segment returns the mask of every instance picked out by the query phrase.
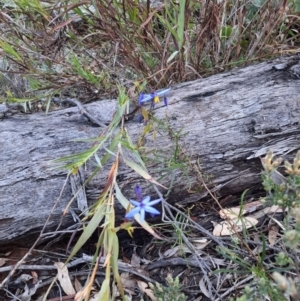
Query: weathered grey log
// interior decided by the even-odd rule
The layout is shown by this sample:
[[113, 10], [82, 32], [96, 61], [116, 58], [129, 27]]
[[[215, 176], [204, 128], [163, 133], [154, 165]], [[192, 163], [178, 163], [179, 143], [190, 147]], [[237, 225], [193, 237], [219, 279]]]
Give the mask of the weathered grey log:
[[[300, 85], [299, 76], [295, 71], [299, 61], [297, 57], [289, 57], [254, 65], [175, 86], [169, 93], [169, 105], [167, 109], [162, 105], [157, 107], [154, 112], [156, 118], [169, 123], [169, 127], [175, 132], [181, 130], [181, 137], [179, 143], [192, 162], [199, 160], [203, 174], [211, 179], [218, 196], [239, 195], [247, 188], [257, 188], [260, 181], [261, 164], [259, 157], [264, 156], [270, 148], [278, 155], [291, 155], [300, 148], [299, 140], [300, 125]], [[4, 117], [0, 123], [0, 145], [1, 149], [0, 194], [1, 209], [0, 216], [0, 245], [16, 242], [24, 244], [37, 236], [62, 188], [67, 174], [64, 170], [50, 168], [50, 160], [85, 150], [90, 144], [71, 141], [76, 138], [89, 138], [98, 136], [104, 128], [96, 127], [83, 117], [76, 107], [72, 107], [47, 114], [16, 114]], [[190, 184], [181, 179], [182, 171], [176, 171], [175, 175], [170, 171], [161, 182], [167, 186], [174, 180], [169, 202], [182, 204], [203, 199], [207, 194], [205, 189], [193, 194], [187, 191], [199, 186], [195, 174], [190, 173]], [[155, 191], [135, 173], [121, 163], [118, 179], [123, 192], [128, 197], [134, 197], [133, 188], [137, 183], [141, 184], [147, 192], [153, 195]], [[150, 134], [146, 140], [146, 150], [172, 156], [174, 151], [174, 137], [163, 130], [158, 130], [156, 140]], [[86, 109], [104, 123], [111, 119], [116, 107], [116, 101], [111, 100], [85, 105]], [[68, 183], [46, 231], [52, 231], [56, 229], [61, 220], [62, 211], [72, 197], [71, 183]], [[93, 179], [85, 190], [89, 204], [95, 202], [105, 183], [108, 167]], [[143, 126], [135, 121], [130, 121], [125, 124], [134, 142], [142, 132]], [[148, 166], [152, 176], [157, 179], [162, 176], [161, 165], [152, 163]], [[72, 215], [68, 213], [63, 220], [60, 229], [65, 229], [74, 223]], [[117, 205], [117, 220], [121, 220], [124, 214], [124, 209]], [[84, 176], [85, 180], [92, 170], [89, 165]], [[77, 205], [75, 201], [70, 208], [76, 209]], [[81, 192], [81, 198], [85, 199], [85, 194]]]

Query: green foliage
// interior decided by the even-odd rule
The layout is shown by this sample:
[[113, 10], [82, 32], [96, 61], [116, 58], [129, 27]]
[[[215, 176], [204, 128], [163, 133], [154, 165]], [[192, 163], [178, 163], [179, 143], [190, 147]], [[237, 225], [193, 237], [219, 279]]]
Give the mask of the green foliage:
[[166, 279], [167, 283], [167, 286], [163, 286], [157, 282], [155, 286], [151, 283], [149, 283], [149, 286], [153, 291], [154, 296], [157, 298], [157, 301], [186, 301], [187, 297], [182, 293], [181, 292], [181, 284], [179, 283], [179, 279], [177, 276], [174, 280], [169, 274]]
[[293, 263], [291, 258], [286, 254], [282, 252], [278, 252], [280, 253], [276, 256], [276, 262], [278, 266], [286, 266]]
[[[236, 301], [258, 301], [265, 300], [265, 296], [267, 296], [271, 299], [268, 300], [281, 301], [285, 301], [287, 300], [282, 293], [275, 284], [270, 281], [266, 278], [257, 278], [253, 281], [256, 285], [255, 286], [251, 285], [252, 286], [248, 285], [244, 288], [242, 296], [237, 298]], [[233, 301], [232, 297], [230, 300]]]
[[[134, 86], [134, 81], [143, 82], [147, 77], [149, 90], [192, 79], [235, 65], [239, 65], [253, 59], [275, 55], [283, 48], [282, 44], [295, 44], [299, 39], [299, 21], [295, 14], [299, 11], [299, 0], [291, 0], [282, 4], [278, 1], [261, 0], [257, 1], [248, 1], [244, 0], [202, 3], [198, 1], [162, 1], [161, 5], [151, 6], [149, 1], [92, 1], [88, 3], [84, 1], [76, 3], [49, 1], [5, 0], [3, 4], [3, 34], [0, 33], [0, 45], [10, 65], [9, 69], [2, 68], [0, 63], [0, 70], [16, 81], [21, 73], [29, 81], [38, 83], [39, 89], [44, 89], [48, 95], [52, 93], [75, 93], [76, 97], [83, 98], [87, 95], [91, 98], [102, 92], [117, 93], [116, 84], [124, 81]], [[34, 89], [28, 89], [28, 84], [24, 83], [23, 90], [24, 101], [36, 95]], [[289, 17], [285, 16], [288, 10]]]
[[[276, 263], [273, 269], [269, 269], [267, 264], [264, 260], [264, 256], [259, 256], [260, 260], [256, 264], [245, 261], [240, 256], [225, 248], [221, 250], [224, 257], [230, 258], [246, 271], [250, 271], [255, 277], [251, 285], [246, 286], [241, 297], [237, 298], [236, 301], [251, 300], [262, 300], [266, 295], [271, 300], [287, 300], [286, 295], [295, 298], [299, 296], [300, 286], [295, 284], [299, 281], [297, 277], [293, 278], [289, 277], [289, 272], [292, 268], [299, 274], [299, 265], [296, 253], [298, 249], [300, 240], [300, 177], [300, 151], [298, 151], [292, 165], [287, 161], [284, 162], [286, 177], [283, 176], [278, 170], [283, 161], [280, 157], [276, 159], [270, 150], [262, 161], [264, 169], [262, 176], [264, 188], [267, 192], [267, 196], [262, 200], [264, 204], [277, 205], [281, 207], [286, 213], [283, 223], [284, 230], [283, 241], [289, 252], [279, 252], [276, 257]], [[266, 254], [265, 245], [261, 254]]]
[[300, 230], [300, 193], [299, 195], [300, 187], [300, 152], [299, 150], [292, 165], [287, 161], [284, 162], [285, 171], [287, 178], [278, 172], [278, 168], [282, 162], [281, 158], [274, 160], [274, 154], [270, 151], [263, 160], [264, 172], [262, 173], [263, 185], [268, 194], [263, 200], [264, 203], [278, 205], [282, 208], [287, 210], [287, 214], [284, 220], [284, 224], [287, 230], [290, 226], [291, 218], [295, 219], [295, 230], [290, 230], [285, 232], [286, 242], [292, 243], [291, 242], [299, 239], [298, 233]]
[[221, 38], [223, 38], [228, 39], [231, 35], [232, 31], [232, 27], [230, 26], [224, 26], [223, 28], [222, 26], [221, 33]]
[[[86, 212], [86, 216], [83, 220], [88, 220], [69, 257], [67, 262], [73, 258], [97, 229], [101, 228], [102, 230], [97, 243], [97, 247], [92, 265], [94, 272], [98, 269], [99, 254], [105, 254], [105, 259], [103, 265], [105, 269], [105, 279], [102, 284], [99, 298], [104, 301], [109, 301], [113, 299], [111, 290], [112, 280], [117, 284], [120, 295], [123, 300], [126, 300], [120, 276], [118, 270], [118, 264], [119, 244], [117, 232], [123, 229], [127, 231], [131, 235], [134, 229], [131, 221], [124, 221], [121, 225], [116, 225], [115, 216], [115, 209], [114, 205], [116, 200], [124, 207], [124, 213], [130, 211], [130, 202], [122, 193], [116, 180], [118, 173], [120, 160], [148, 182], [161, 186], [148, 172], [146, 166], [139, 153], [136, 146], [132, 142], [124, 126], [124, 116], [129, 100], [124, 89], [119, 87], [118, 106], [111, 122], [103, 133], [98, 137], [84, 140], [76, 139], [77, 142], [93, 142], [92, 146], [81, 153], [66, 156], [53, 161], [58, 167], [67, 169], [69, 173], [76, 174], [79, 168], [89, 164], [95, 167], [92, 174], [85, 184], [87, 184], [95, 174], [105, 166], [109, 164], [110, 171], [107, 178], [107, 181], [96, 203]], [[141, 220], [140, 214], [135, 214], [134, 218], [143, 228], [155, 237], [161, 239], [149, 224], [145, 220]], [[95, 274], [93, 273], [86, 286], [79, 294], [85, 300], [89, 300], [89, 297]], [[130, 159], [126, 157], [130, 154]]]
[[[298, 250], [300, 238], [299, 233], [300, 216], [299, 189], [298, 177], [300, 173], [300, 150], [297, 154], [292, 164], [285, 162], [285, 173], [289, 176], [285, 177], [278, 171], [282, 163], [282, 158], [275, 159], [273, 154], [270, 150], [262, 161], [264, 169], [262, 173], [263, 184], [268, 195], [262, 200], [263, 204], [273, 205], [277, 203], [286, 214], [283, 223], [284, 234], [283, 239], [285, 246], [284, 251], [278, 253], [275, 257], [276, 262], [270, 265], [266, 256], [268, 250], [265, 237], [261, 232], [260, 236], [262, 241], [261, 250], [257, 253], [248, 244], [250, 234], [244, 231], [242, 238], [238, 233], [232, 240], [233, 244], [229, 247], [220, 247], [219, 251], [222, 255], [222, 257], [232, 261], [235, 267], [234, 269], [219, 269], [214, 273], [224, 273], [252, 275], [248, 278], [254, 278], [244, 289], [241, 296], [236, 299], [237, 301], [250, 300], [265, 300], [266, 298], [270, 300], [287, 300], [287, 296], [294, 298], [299, 295], [300, 287], [295, 284], [298, 280], [297, 275], [293, 278], [289, 277], [291, 269], [299, 274], [299, 264], [297, 259], [296, 250]], [[242, 251], [248, 253], [247, 257], [240, 255]], [[243, 201], [240, 208], [243, 209]], [[289, 249], [287, 252], [285, 248]]]

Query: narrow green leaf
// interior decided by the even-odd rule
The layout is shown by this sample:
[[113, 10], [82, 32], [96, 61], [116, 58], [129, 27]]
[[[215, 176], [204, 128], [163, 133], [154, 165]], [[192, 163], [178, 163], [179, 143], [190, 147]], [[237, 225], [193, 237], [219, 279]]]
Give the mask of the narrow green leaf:
[[168, 63], [174, 59], [172, 58], [176, 58], [174, 57], [180, 52], [178, 51], [177, 50], [173, 52], [167, 60], [167, 64]]
[[172, 16], [175, 15], [178, 13], [178, 9], [177, 5], [175, 5], [170, 3], [170, 8], [166, 1], [165, 6], [166, 12], [167, 14], [167, 18], [164, 19], [170, 20], [173, 25], [174, 26], [176, 22], [174, 17]]
[[179, 38], [177, 33], [172, 27], [170, 23], [161, 16], [158, 14], [155, 15], [160, 19], [160, 21], [164, 24], [165, 24], [170, 32], [174, 37], [177, 42], [178, 42]]
[[232, 32], [232, 27], [230, 26], [223, 26], [221, 29], [221, 38], [223, 38], [228, 39], [230, 36]]
[[98, 300], [101, 301], [110, 301], [110, 295], [109, 297], [110, 293], [110, 284], [109, 277], [107, 280], [106, 277], [102, 283], [100, 292], [98, 296]]
[[50, 108], [51, 100], [52, 95], [47, 95], [46, 98], [46, 114], [48, 114]]
[[5, 92], [7, 93], [7, 101], [10, 103], [18, 103], [23, 104], [28, 103], [32, 101], [36, 100], [36, 97], [28, 98], [19, 98], [13, 97], [11, 93], [9, 91]]
[[86, 162], [97, 150], [99, 146], [95, 146], [91, 148], [80, 153], [63, 157], [52, 161], [50, 162], [56, 163], [72, 161], [75, 161], [74, 164], [78, 162]]
[[111, 155], [115, 157], [116, 157], [116, 154], [109, 149], [105, 147], [104, 146], [105, 151]]
[[120, 294], [123, 300], [125, 300], [124, 290], [122, 282], [119, 273], [118, 268], [118, 264], [119, 246], [119, 241], [115, 231], [114, 233], [113, 240], [113, 247], [114, 251], [113, 251], [111, 264], [113, 272], [113, 274], [118, 286]]
[[18, 54], [10, 44], [4, 41], [1, 41], [0, 39], [0, 47], [8, 54], [14, 57], [16, 60], [21, 62], [22, 60], [21, 56]]
[[[121, 131], [120, 131], [113, 140], [109, 148], [109, 150], [113, 152], [115, 150], [119, 143], [119, 139], [121, 135]], [[104, 166], [111, 156], [110, 153], [107, 153], [102, 157], [101, 161], [100, 161], [102, 166]], [[102, 167], [97, 167], [89, 177], [86, 181], [86, 184], [98, 173], [101, 168]]]
[[136, 214], [135, 217], [134, 217], [137, 222], [148, 232], [156, 238], [162, 240], [162, 239], [152, 228], [145, 220], [142, 222], [141, 223], [140, 214]]
[[184, 35], [185, 17], [185, 8], [186, 0], [183, 0], [179, 1], [180, 8], [179, 12], [177, 28], [178, 43], [179, 49], [181, 49], [183, 44], [184, 39]]
[[126, 209], [128, 209], [130, 204], [130, 203], [126, 197], [125, 199], [125, 197], [122, 193], [118, 185], [117, 184], [116, 182], [115, 185], [115, 189], [116, 197], [121, 205]]
[[126, 159], [123, 156], [123, 159], [126, 165], [127, 165], [135, 171], [141, 176], [145, 179], [152, 183], [160, 186], [166, 189], [168, 189], [167, 188], [159, 183], [153, 178], [151, 176], [148, 172], [144, 170], [141, 166], [137, 164], [133, 161]]
[[83, 138], [79, 139], [81, 138], [76, 139], [72, 139], [69, 141], [80, 142], [100, 142], [104, 140], [106, 138], [102, 136], [101, 137], [91, 138], [81, 139]]
[[97, 228], [104, 217], [105, 215], [105, 210], [106, 204], [102, 204], [97, 207], [97, 208], [92, 218], [85, 229], [84, 230], [73, 249], [69, 257], [68, 258], [66, 263], [70, 261], [79, 250], [86, 242], [91, 236]]

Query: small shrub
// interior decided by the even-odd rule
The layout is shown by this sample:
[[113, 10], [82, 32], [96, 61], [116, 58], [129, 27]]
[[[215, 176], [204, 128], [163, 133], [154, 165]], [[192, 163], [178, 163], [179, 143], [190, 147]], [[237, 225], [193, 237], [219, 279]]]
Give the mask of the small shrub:
[[157, 299], [157, 301], [187, 301], [187, 297], [183, 294], [185, 293], [181, 293], [181, 284], [179, 283], [179, 279], [177, 276], [174, 280], [171, 275], [168, 275], [166, 279], [168, 286], [163, 286], [157, 282], [155, 286], [151, 283], [149, 283], [149, 287], [153, 290], [154, 295]]

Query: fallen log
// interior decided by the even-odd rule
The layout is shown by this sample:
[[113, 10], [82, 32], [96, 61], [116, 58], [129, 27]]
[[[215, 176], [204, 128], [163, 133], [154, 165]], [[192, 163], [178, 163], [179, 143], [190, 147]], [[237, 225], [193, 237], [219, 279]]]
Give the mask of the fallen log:
[[[169, 93], [169, 106], [158, 105], [154, 111], [154, 116], [162, 126], [156, 130], [156, 140], [151, 133], [145, 140], [145, 153], [152, 154], [152, 158], [146, 161], [150, 174], [167, 188], [172, 183], [167, 202], [182, 204], [203, 200], [208, 197], [207, 190], [199, 188], [199, 179], [194, 170], [166, 168], [168, 156], [174, 161], [174, 154], [176, 145], [181, 148], [175, 159], [184, 165], [184, 159], [194, 166], [198, 162], [205, 180], [219, 197], [231, 195], [240, 196], [245, 189], [250, 189], [250, 195], [260, 187], [261, 179], [260, 173], [262, 169], [260, 159], [270, 148], [278, 155], [287, 157], [292, 156], [299, 148], [300, 114], [299, 57], [282, 58], [215, 75], [208, 78], [180, 84], [173, 87]], [[72, 139], [97, 137], [103, 129], [90, 123], [75, 106], [48, 113], [2, 115], [0, 123], [1, 168], [0, 175], [0, 246], [11, 243], [28, 244], [37, 237], [62, 189], [66, 180], [67, 171], [59, 169], [51, 169], [50, 161], [67, 155], [78, 153], [88, 148], [91, 144], [72, 141]], [[99, 172], [77, 198], [80, 205], [73, 201], [70, 212], [62, 219], [62, 212], [76, 191], [93, 171], [92, 166], [88, 166], [75, 178], [68, 180], [46, 231], [54, 231], [60, 223], [60, 231], [76, 223], [71, 213], [79, 207], [83, 211], [87, 205], [83, 202], [87, 199], [89, 205], [96, 201], [106, 181], [108, 169]], [[138, 182], [146, 192], [155, 195], [153, 188], [126, 165], [122, 163], [117, 177], [124, 196], [134, 198], [133, 189]], [[116, 109], [116, 100], [94, 102], [84, 106], [86, 111], [106, 125], [111, 119]], [[126, 129], [135, 143], [141, 135], [144, 126], [135, 120], [126, 122]], [[116, 219], [121, 222], [125, 210], [116, 204]], [[165, 159], [159, 161], [159, 155]]]

